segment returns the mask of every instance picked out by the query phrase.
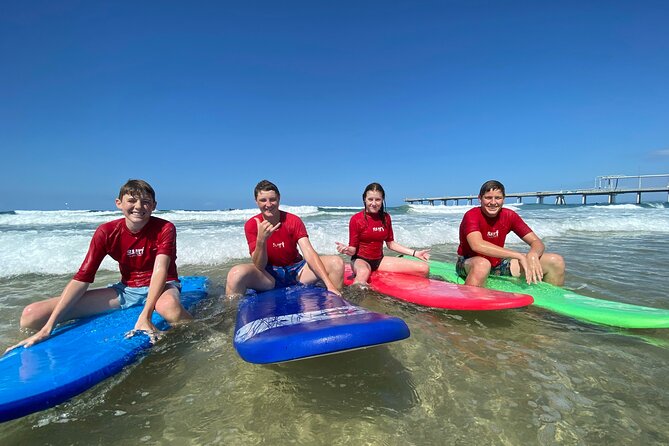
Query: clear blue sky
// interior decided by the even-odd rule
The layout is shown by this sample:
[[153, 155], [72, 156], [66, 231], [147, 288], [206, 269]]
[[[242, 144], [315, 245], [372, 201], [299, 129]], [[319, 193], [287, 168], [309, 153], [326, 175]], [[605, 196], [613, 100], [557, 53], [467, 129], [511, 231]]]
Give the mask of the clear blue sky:
[[476, 193], [482, 181], [495, 177], [505, 183], [509, 192], [590, 187], [599, 174], [669, 174], [669, 1], [391, 1], [124, 1], [0, 0], [0, 144], [2, 162], [0, 209], [86, 209], [109, 209], [121, 184], [131, 177], [145, 178], [157, 189], [159, 208], [212, 209], [253, 206], [252, 188], [263, 177], [278, 184], [284, 204], [356, 205], [367, 182], [378, 181], [385, 186], [389, 205], [399, 205], [405, 197]]

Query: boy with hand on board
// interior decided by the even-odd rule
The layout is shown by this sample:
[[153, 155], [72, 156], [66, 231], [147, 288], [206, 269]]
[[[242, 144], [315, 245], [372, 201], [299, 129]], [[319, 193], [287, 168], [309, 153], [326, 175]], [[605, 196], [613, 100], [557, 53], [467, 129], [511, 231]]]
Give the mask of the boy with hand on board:
[[[130, 336], [139, 331], [147, 332], [155, 342], [158, 331], [152, 322], [151, 317], [155, 309], [170, 325], [193, 319], [180, 303], [180, 284], [178, 279], [176, 263], [176, 228], [171, 222], [152, 216], [157, 204], [153, 188], [144, 180], [129, 180], [121, 189], [115, 202], [124, 217], [100, 225], [93, 235], [88, 252], [79, 270], [66, 286], [60, 296], [48, 299], [28, 305], [23, 311], [20, 322], [21, 327], [39, 330], [35, 334], [6, 350], [22, 346], [29, 347], [50, 337], [53, 330], [58, 323], [66, 320], [84, 317], [112, 310], [123, 309], [136, 305], [145, 305]], [[122, 282], [103, 288], [88, 290], [102, 261], [107, 254], [118, 262]]]
[[321, 280], [328, 290], [338, 295], [343, 284], [344, 263], [340, 256], [319, 256], [311, 244], [303, 221], [296, 215], [279, 210], [280, 202], [280, 194], [277, 186], [266, 180], [262, 180], [255, 186], [254, 195], [260, 213], [247, 221], [244, 228], [252, 262], [234, 266], [227, 275], [226, 294], [230, 297], [237, 297], [243, 295], [250, 288], [260, 292], [298, 284], [313, 284]]
[[[524, 276], [528, 284], [544, 281], [560, 287], [564, 282], [565, 262], [559, 254], [545, 253], [543, 243], [515, 211], [503, 207], [505, 196], [505, 188], [499, 181], [491, 180], [483, 183], [479, 194], [480, 206], [466, 212], [461, 222], [459, 234], [460, 242], [456, 267], [458, 275], [465, 280], [465, 285], [484, 286], [488, 275], [509, 276]], [[512, 231], [530, 247], [528, 252], [524, 253], [504, 247], [506, 235]]]

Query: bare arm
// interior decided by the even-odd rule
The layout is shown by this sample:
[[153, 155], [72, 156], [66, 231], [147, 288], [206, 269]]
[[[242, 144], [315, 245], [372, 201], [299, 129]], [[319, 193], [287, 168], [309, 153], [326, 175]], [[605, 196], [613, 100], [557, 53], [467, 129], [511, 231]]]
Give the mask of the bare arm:
[[540, 258], [544, 253], [545, 247], [543, 243], [539, 237], [535, 233], [531, 232], [526, 235], [526, 236], [521, 239], [531, 247], [527, 254], [528, 255], [533, 254]]
[[430, 256], [430, 249], [424, 250], [416, 250], [409, 248], [405, 247], [393, 240], [386, 242], [387, 247], [392, 250], [401, 254], [412, 256], [424, 261], [428, 261]]
[[326, 269], [319, 256], [314, 249], [309, 240], [308, 237], [302, 237], [297, 242], [303, 256], [310, 268], [319, 279], [323, 281], [328, 290], [336, 294], [340, 295], [341, 293], [330, 279]]
[[146, 301], [133, 330], [139, 330], [151, 333], [158, 331], [151, 319], [157, 302], [164, 290], [171, 259], [167, 254], [159, 254], [156, 258], [152, 274]]
[[481, 255], [490, 257], [503, 258], [510, 258], [520, 260], [524, 258], [524, 254], [504, 247], [500, 247], [484, 240], [480, 232], [476, 231], [468, 234], [466, 238], [472, 250]]

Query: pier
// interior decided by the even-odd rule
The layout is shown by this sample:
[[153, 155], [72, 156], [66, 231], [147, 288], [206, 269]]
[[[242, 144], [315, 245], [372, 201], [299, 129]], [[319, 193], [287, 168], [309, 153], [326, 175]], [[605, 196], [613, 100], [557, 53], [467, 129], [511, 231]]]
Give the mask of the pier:
[[[523, 199], [534, 198], [537, 204], [543, 204], [546, 198], [552, 197], [553, 204], [559, 205], [566, 204], [565, 196], [580, 196], [582, 205], [587, 204], [588, 197], [595, 196], [607, 196], [608, 204], [615, 204], [617, 195], [630, 194], [636, 194], [636, 204], [640, 204], [642, 200], [642, 194], [662, 192], [667, 193], [667, 202], [669, 202], [669, 174], [655, 174], [653, 175], [637, 175], [633, 176], [623, 175], [609, 175], [596, 177], [594, 187], [587, 189], [510, 193], [506, 193], [506, 199], [515, 198], [517, 203], [523, 203]], [[451, 196], [420, 198], [405, 198], [405, 202], [411, 204], [427, 204], [434, 205], [437, 201], [445, 205], [450, 203], [456, 205], [462, 201], [469, 205], [473, 205], [474, 200], [478, 199], [478, 195], [462, 195], [458, 196]], [[659, 181], [663, 181], [663, 185], [647, 185], [648, 181]], [[633, 185], [629, 185], [632, 180], [636, 180]], [[643, 181], [647, 182], [644, 187]]]

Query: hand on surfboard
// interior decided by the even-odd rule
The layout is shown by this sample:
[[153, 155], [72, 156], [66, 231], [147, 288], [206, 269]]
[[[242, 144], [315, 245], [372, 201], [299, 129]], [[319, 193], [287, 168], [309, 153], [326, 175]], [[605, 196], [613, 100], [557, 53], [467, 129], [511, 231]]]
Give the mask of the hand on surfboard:
[[27, 348], [38, 343], [43, 341], [47, 339], [51, 336], [51, 331], [42, 329], [33, 335], [6, 349], [4, 353], [6, 354], [10, 351], [19, 347], [23, 347]]
[[155, 344], [161, 337], [165, 333], [159, 330], [151, 321], [138, 320], [135, 325], [134, 329], [125, 334], [125, 338], [130, 338], [140, 333], [144, 333], [149, 337], [151, 344]]
[[543, 279], [543, 271], [538, 255], [529, 253], [523, 256], [519, 261], [521, 268], [524, 273], [525, 279], [528, 285], [533, 283], [535, 284], [541, 282]]

